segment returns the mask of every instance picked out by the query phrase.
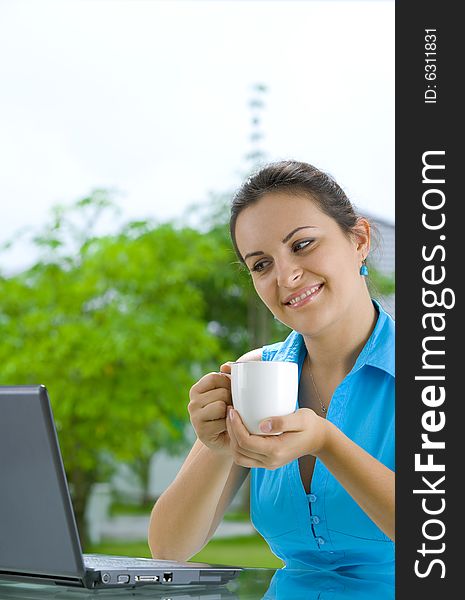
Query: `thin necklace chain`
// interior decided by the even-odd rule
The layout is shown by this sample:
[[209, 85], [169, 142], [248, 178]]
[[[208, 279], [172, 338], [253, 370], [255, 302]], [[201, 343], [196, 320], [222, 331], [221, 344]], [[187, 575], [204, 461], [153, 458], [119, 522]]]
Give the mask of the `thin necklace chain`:
[[309, 371], [313, 387], [315, 391], [323, 413], [326, 414], [327, 412], [327, 408], [321, 398], [315, 383], [314, 379], [310, 365], [310, 360], [308, 354], [307, 355], [307, 359], [308, 371]]

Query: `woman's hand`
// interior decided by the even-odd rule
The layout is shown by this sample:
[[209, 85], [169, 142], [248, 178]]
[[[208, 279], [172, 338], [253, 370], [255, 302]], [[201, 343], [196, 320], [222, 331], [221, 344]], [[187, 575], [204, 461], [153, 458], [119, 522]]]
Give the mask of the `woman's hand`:
[[260, 429], [265, 433], [284, 432], [280, 435], [269, 435], [263, 436], [250, 434], [244, 425], [237, 411], [228, 407], [227, 430], [229, 435], [232, 455], [236, 464], [249, 468], [254, 467], [265, 468], [273, 470], [284, 465], [299, 457], [310, 454], [317, 456], [324, 446], [327, 426], [326, 420], [318, 416], [313, 410], [306, 408], [299, 409], [295, 413], [285, 416], [268, 418], [260, 424]]
[[210, 449], [221, 452], [230, 453], [230, 440], [226, 425], [227, 406], [232, 406], [230, 373], [230, 364], [222, 364], [220, 373], [210, 373], [202, 377], [197, 383], [193, 385], [189, 393], [190, 400], [188, 407], [191, 422], [200, 441]]

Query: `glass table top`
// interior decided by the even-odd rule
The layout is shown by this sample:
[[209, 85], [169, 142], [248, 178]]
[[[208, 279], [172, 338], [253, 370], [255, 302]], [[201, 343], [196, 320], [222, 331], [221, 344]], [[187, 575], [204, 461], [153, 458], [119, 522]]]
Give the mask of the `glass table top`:
[[337, 572], [302, 570], [295, 570], [284, 568], [279, 570], [267, 569], [246, 569], [226, 585], [220, 586], [187, 586], [149, 585], [138, 588], [98, 590], [13, 582], [0, 579], [0, 600], [44, 600], [49, 598], [56, 600], [85, 600], [101, 598], [153, 600], [318, 600], [387, 600], [393, 600], [395, 595], [392, 578], [372, 575], [368, 578], [346, 572]]

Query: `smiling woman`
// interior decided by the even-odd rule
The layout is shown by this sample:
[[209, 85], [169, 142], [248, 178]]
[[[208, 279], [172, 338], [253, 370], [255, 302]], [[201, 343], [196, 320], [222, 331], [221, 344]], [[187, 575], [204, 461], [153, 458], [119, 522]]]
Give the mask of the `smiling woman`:
[[[288, 361], [297, 363], [299, 375], [298, 408], [291, 416], [269, 418], [260, 425], [263, 433], [283, 432], [281, 436], [249, 434], [231, 403], [229, 364], [221, 365], [221, 373], [208, 373], [191, 388], [189, 411], [198, 439], [177, 477], [154, 508], [149, 538], [155, 556], [184, 559], [205, 544], [214, 532], [232, 498], [250, 471], [251, 477], [251, 514], [254, 525], [274, 551], [289, 567], [373, 570], [394, 576], [394, 323], [380, 305], [370, 297], [366, 282], [368, 272], [365, 262], [370, 249], [370, 223], [357, 215], [343, 191], [331, 177], [310, 165], [292, 160], [267, 165], [244, 183], [232, 201], [230, 228], [234, 248], [251, 275], [256, 292], [274, 316], [293, 330], [285, 341], [252, 351], [238, 360]], [[189, 497], [189, 520], [185, 515], [186, 493]]]
[[[303, 334], [333, 320], [333, 311], [337, 313], [350, 305], [358, 313], [362, 302], [367, 308], [366, 319], [373, 322], [374, 312], [364, 277], [359, 275], [370, 248], [370, 226], [366, 219], [357, 217], [343, 190], [327, 175], [305, 163], [286, 162], [278, 163], [261, 170], [255, 177], [245, 182], [233, 201], [230, 226], [232, 240], [239, 258], [245, 263], [251, 273], [257, 293], [277, 319]], [[310, 305], [314, 308], [311, 319], [307, 311], [296, 310]], [[357, 323], [356, 319], [347, 321], [352, 327]]]

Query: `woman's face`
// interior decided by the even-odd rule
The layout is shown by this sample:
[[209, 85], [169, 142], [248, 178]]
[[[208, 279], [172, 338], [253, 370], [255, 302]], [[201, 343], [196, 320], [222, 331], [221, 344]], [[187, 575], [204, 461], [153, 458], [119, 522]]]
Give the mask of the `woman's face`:
[[266, 195], [239, 214], [236, 224], [236, 243], [252, 276], [255, 289], [264, 303], [279, 320], [304, 335], [316, 336], [345, 316], [354, 316], [366, 290], [364, 279], [359, 272], [362, 260], [368, 252], [369, 242], [369, 225], [364, 219], [359, 222], [356, 235], [348, 237], [340, 228], [336, 221], [321, 211], [318, 206], [309, 196], [290, 194], [283, 191]]

